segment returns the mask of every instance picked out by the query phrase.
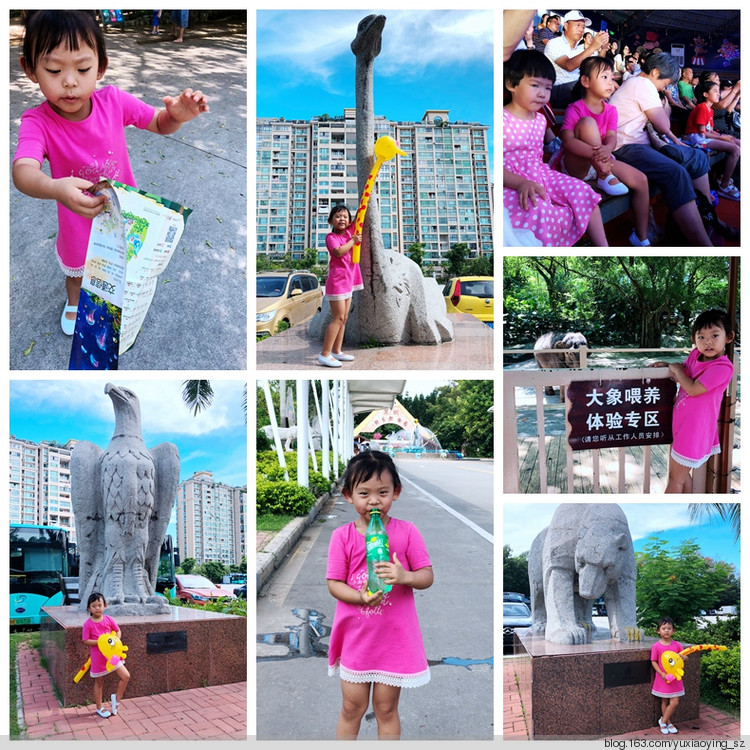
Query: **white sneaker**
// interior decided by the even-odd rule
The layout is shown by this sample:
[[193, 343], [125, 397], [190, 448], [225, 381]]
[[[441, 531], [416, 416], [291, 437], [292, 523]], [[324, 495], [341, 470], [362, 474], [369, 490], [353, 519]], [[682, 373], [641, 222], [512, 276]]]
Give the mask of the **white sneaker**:
[[340, 362], [332, 356], [326, 357], [319, 353], [318, 358], [318, 363], [324, 366], [337, 368], [342, 366]]

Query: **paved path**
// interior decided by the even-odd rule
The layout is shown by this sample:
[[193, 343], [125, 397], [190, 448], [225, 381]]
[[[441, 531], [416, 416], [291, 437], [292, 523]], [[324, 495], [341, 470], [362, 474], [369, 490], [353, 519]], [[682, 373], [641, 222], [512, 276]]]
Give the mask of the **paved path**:
[[21, 643], [18, 651], [17, 662], [22, 705], [21, 709], [25, 731], [21, 738], [31, 740], [246, 740], [247, 682], [194, 689], [128, 699], [123, 699], [117, 715], [104, 720], [97, 716], [94, 705], [66, 708], [61, 707], [55, 695], [49, 675], [41, 665], [38, 650]]
[[[680, 732], [676, 735], [669, 735], [669, 739], [682, 741], [702, 739], [740, 738], [740, 721], [735, 717], [701, 702], [699, 718], [679, 723], [675, 725]], [[526, 716], [524, 716], [520, 693], [516, 685], [510, 659], [503, 659], [503, 737], [507, 740], [530, 740]], [[656, 725], [650, 728], [616, 736], [617, 739], [640, 738], [656, 738], [667, 739]]]

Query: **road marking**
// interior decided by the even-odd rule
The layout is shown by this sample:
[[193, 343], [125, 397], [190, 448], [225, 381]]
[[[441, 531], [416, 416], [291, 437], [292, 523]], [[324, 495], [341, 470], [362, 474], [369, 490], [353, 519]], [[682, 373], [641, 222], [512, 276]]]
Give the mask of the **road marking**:
[[[461, 468], [462, 470], [473, 471], [478, 473], [493, 474], [495, 469], [488, 470], [471, 468], [462, 463]], [[422, 463], [423, 464], [418, 464], [418, 468], [422, 469], [425, 468], [430, 468], [426, 464]]]
[[422, 488], [414, 482], [406, 477], [402, 476], [400, 481], [408, 483], [429, 499], [455, 517], [489, 542], [494, 545], [494, 539], [493, 535], [489, 533], [461, 514]]

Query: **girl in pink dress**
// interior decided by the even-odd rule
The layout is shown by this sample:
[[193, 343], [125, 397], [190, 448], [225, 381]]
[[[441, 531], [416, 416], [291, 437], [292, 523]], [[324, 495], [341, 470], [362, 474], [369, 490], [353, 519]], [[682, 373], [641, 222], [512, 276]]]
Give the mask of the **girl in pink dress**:
[[[25, 75], [40, 87], [46, 101], [22, 115], [12, 173], [15, 187], [30, 197], [56, 200], [58, 207], [57, 257], [66, 278], [67, 299], [61, 317], [61, 327], [66, 336], [73, 333], [92, 220], [102, 210], [104, 198], [85, 192], [102, 177], [136, 187], [127, 151], [124, 127], [131, 125], [160, 134], [173, 134], [184, 124], [208, 109], [207, 98], [199, 91], [185, 89], [178, 97], [164, 96], [165, 108], [157, 110], [134, 96], [112, 86], [96, 89], [97, 83], [104, 75], [108, 62], [103, 34], [90, 11], [34, 11], [27, 23], [20, 62]], [[45, 160], [49, 161], [51, 177], [41, 170]]]
[[363, 288], [360, 266], [352, 261], [351, 254], [354, 245], [361, 242], [361, 235], [354, 233], [354, 222], [348, 208], [343, 205], [336, 205], [330, 211], [328, 222], [332, 227], [332, 232], [327, 235], [326, 244], [329, 254], [329, 267], [325, 290], [333, 318], [325, 332], [322, 350], [318, 357], [319, 364], [330, 367], [340, 367], [342, 362], [354, 361], [353, 355], [341, 353], [346, 325], [351, 304], [353, 292]]
[[677, 729], [670, 720], [679, 703], [679, 698], [685, 694], [684, 685], [681, 680], [667, 681], [667, 674], [661, 664], [661, 656], [666, 651], [672, 651], [679, 654], [683, 647], [679, 642], [673, 640], [674, 622], [671, 617], [661, 617], [657, 624], [657, 632], [661, 639], [653, 644], [651, 652], [651, 663], [655, 673], [652, 689], [652, 694], [661, 698], [661, 705], [662, 715], [658, 722], [662, 734], [677, 733]]
[[692, 325], [692, 339], [695, 347], [683, 363], [656, 362], [651, 367], [669, 367], [671, 377], [680, 385], [673, 409], [673, 440], [670, 457], [667, 493], [689, 493], [693, 492], [691, 470], [700, 467], [713, 455], [720, 453], [717, 419], [723, 395], [733, 376], [733, 365], [724, 353], [726, 344], [734, 340], [733, 324], [727, 313], [721, 310], [709, 310], [699, 315]]
[[551, 61], [543, 54], [535, 50], [517, 50], [504, 65], [504, 85], [511, 98], [503, 111], [503, 129], [504, 139], [503, 202], [508, 211], [513, 229], [529, 229], [544, 246], [572, 246], [587, 230], [594, 246], [608, 246], [598, 205], [602, 198], [585, 182], [553, 170], [543, 162], [543, 153], [546, 119], [540, 111], [548, 102], [555, 75]]
[[[413, 524], [389, 516], [390, 508], [400, 495], [401, 482], [393, 460], [384, 451], [361, 452], [350, 460], [344, 476], [343, 495], [359, 515], [356, 520], [333, 531], [329, 549], [327, 575], [329, 592], [338, 600], [329, 644], [329, 675], [341, 674], [342, 706], [337, 725], [337, 739], [356, 739], [371, 696], [380, 739], [400, 739], [401, 732], [398, 705], [401, 689], [427, 684], [430, 676], [415, 605], [413, 589], [428, 589], [433, 584], [433, 569], [421, 535]], [[376, 564], [376, 574], [393, 588], [388, 592], [367, 593], [366, 533], [372, 509], [378, 509], [387, 532], [392, 562], [384, 562]]]

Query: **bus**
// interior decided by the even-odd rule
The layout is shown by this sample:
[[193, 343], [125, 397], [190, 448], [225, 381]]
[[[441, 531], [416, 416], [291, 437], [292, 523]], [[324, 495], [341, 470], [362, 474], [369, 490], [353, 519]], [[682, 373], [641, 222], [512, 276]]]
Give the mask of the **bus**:
[[59, 606], [63, 604], [60, 576], [68, 576], [71, 571], [72, 546], [68, 539], [68, 530], [59, 527], [18, 524], [10, 524], [10, 626], [40, 625], [42, 606]]

